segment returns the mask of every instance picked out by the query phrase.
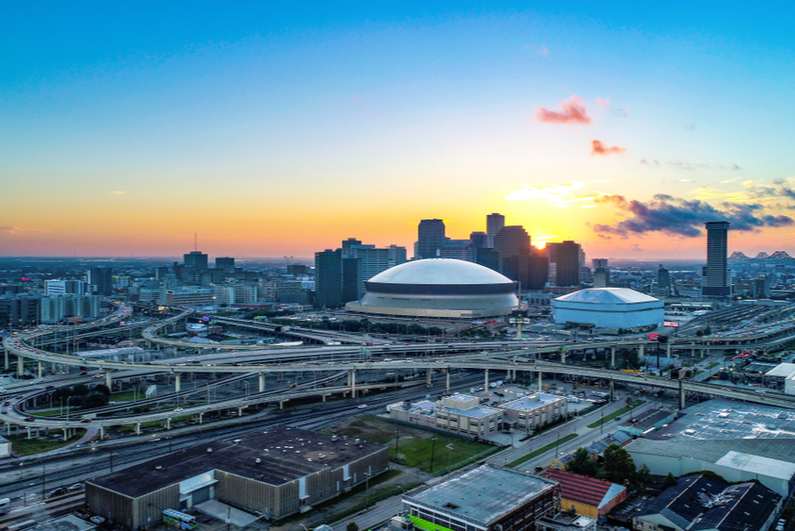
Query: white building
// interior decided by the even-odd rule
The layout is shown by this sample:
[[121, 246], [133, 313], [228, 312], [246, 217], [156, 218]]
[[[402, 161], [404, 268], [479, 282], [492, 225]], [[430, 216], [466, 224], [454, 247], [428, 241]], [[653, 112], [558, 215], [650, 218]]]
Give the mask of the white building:
[[81, 295], [85, 295], [86, 287], [86, 283], [81, 280], [72, 280], [54, 279], [52, 280], [45, 280], [45, 295], [54, 296], [70, 294]]
[[662, 324], [664, 317], [663, 302], [655, 298], [627, 288], [592, 288], [577, 291], [554, 299], [551, 304], [556, 324], [569, 324], [589, 325], [599, 328], [632, 328]]

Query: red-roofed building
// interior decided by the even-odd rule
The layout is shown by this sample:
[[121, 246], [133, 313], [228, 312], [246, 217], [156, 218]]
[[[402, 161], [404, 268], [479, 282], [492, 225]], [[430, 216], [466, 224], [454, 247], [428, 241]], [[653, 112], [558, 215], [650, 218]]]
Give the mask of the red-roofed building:
[[567, 511], [572, 510], [578, 514], [596, 519], [600, 516], [608, 514], [611, 509], [626, 499], [627, 493], [626, 487], [606, 481], [550, 468], [543, 473], [545, 477], [561, 484], [561, 510]]

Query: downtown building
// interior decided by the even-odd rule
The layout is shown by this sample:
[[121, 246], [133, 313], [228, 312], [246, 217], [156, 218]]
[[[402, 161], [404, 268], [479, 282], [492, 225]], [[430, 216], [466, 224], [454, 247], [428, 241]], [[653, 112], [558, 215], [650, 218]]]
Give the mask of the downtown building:
[[707, 232], [707, 264], [702, 271], [702, 296], [725, 297], [731, 295], [731, 277], [728, 268], [728, 232], [730, 223], [723, 221], [709, 222], [705, 224]]

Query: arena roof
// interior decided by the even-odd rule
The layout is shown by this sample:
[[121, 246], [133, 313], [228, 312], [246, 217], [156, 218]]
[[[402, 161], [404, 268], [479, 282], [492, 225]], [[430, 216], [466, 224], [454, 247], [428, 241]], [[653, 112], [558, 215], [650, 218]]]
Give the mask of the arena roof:
[[484, 266], [471, 262], [454, 259], [431, 258], [406, 262], [391, 268], [369, 279], [369, 283], [400, 284], [429, 284], [450, 285], [471, 284], [475, 285], [492, 284], [513, 284], [513, 281], [501, 274]]
[[654, 302], [659, 300], [631, 289], [625, 288], [588, 288], [564, 295], [555, 299], [556, 301], [567, 302], [574, 302], [596, 304], [628, 304]]

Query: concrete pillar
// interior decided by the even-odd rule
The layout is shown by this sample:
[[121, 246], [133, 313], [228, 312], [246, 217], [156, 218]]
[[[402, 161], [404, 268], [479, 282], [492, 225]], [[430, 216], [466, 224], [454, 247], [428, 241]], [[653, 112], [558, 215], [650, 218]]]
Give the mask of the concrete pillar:
[[610, 400], [612, 403], [614, 396], [614, 380], [611, 378], [609, 382], [609, 390]]
[[139, 423], [135, 423], [135, 431], [136, 435], [140, 435], [140, 421]]
[[203, 424], [203, 412], [200, 412], [199, 415], [199, 424]]
[[99, 441], [104, 440], [104, 428], [105, 427], [101, 426], [99, 428], [99, 438], [101, 440]]
[[323, 394], [322, 397], [322, 402], [326, 402], [326, 397], [328, 396], [327, 394]]
[[22, 356], [18, 356], [17, 359], [17, 375], [20, 376], [24, 375], [24, 359]]
[[178, 393], [181, 391], [181, 373], [175, 373], [175, 392]]
[[666, 356], [667, 358], [671, 358], [672, 349], [672, 345], [669, 341], [669, 343], [667, 343], [667, 347]]
[[169, 430], [170, 430], [170, 428], [171, 418], [166, 418], [166, 429]]
[[446, 394], [449, 394], [450, 392], [450, 372], [449, 368], [445, 370], [446, 376]]
[[259, 380], [259, 392], [261, 393], [265, 391], [265, 373], [261, 373], [260, 372], [258, 382]]
[[[566, 363], [566, 351], [563, 349], [561, 349], [561, 363], [564, 364]], [[586, 352], [584, 351], [583, 351], [584, 353]], [[586, 357], [585, 359], [587, 359]]]
[[68, 440], [68, 431], [65, 427], [63, 430], [63, 440], [66, 441]]
[[27, 428], [27, 439], [31, 439], [31, 428], [29, 425]]
[[426, 372], [426, 385], [427, 387], [431, 387], [432, 383], [432, 369], [429, 367]]
[[8, 371], [10, 369], [9, 356], [8, 349], [4, 349], [4, 356], [5, 360], [4, 367], [5, 371]]
[[43, 374], [43, 367], [41, 362], [39, 361], [37, 364], [37, 370], [38, 378], [42, 378]]
[[489, 388], [489, 369], [485, 369], [484, 374], [484, 390], [487, 392]]
[[682, 384], [682, 380], [679, 380], [679, 408], [680, 410], [685, 408], [685, 392]]
[[350, 384], [351, 394], [351, 398], [356, 398], [356, 388], [355, 373], [355, 369], [350, 369], [348, 372], [348, 376]]
[[110, 389], [111, 389], [112, 383], [111, 370], [106, 370], [105, 379], [105, 385]]
[[611, 360], [610, 367], [613, 369], [615, 369], [616, 365], [615, 364], [615, 359], [616, 347], [614, 346], [612, 347], [611, 348]]
[[241, 417], [243, 413], [243, 407], [238, 407], [238, 417]]
[[543, 391], [542, 383], [542, 379], [543, 375], [542, 371], [538, 371], [538, 391], [539, 393]]
[[642, 361], [644, 357], [644, 345], [642, 342], [639, 347], [639, 351], [638, 358], [639, 361]]
[[289, 400], [280, 400], [279, 403], [279, 409], [282, 410], [283, 410], [283, 404]]

